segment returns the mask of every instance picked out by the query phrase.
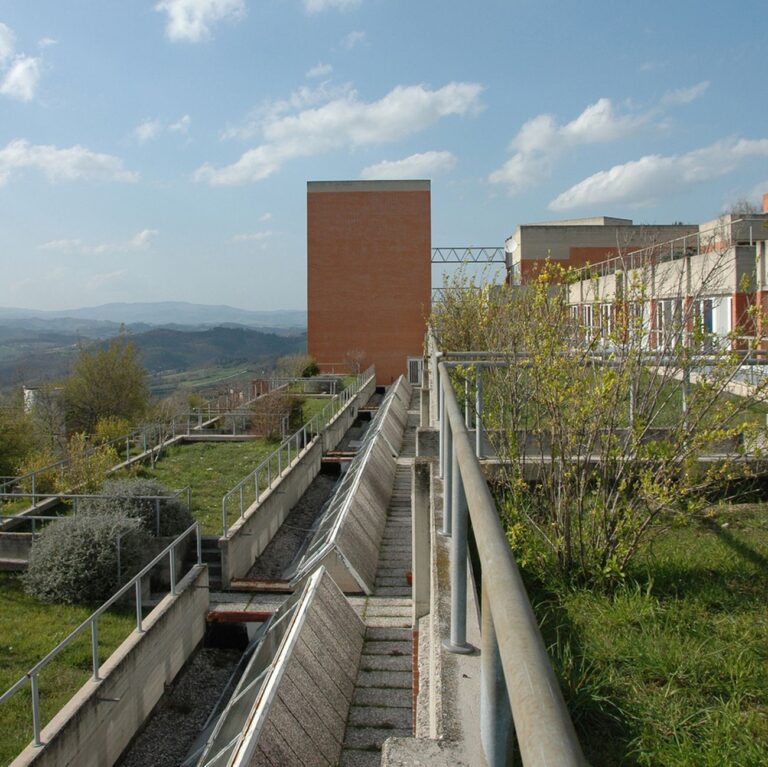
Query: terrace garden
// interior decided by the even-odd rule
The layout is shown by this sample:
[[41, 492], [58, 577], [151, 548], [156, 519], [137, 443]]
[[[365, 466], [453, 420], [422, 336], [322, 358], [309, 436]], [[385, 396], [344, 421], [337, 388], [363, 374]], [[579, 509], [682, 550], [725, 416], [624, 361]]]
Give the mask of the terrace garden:
[[[45, 604], [25, 593], [18, 576], [0, 572], [0, 690], [5, 691], [92, 613], [92, 606]], [[40, 697], [43, 727], [52, 717], [91, 676], [90, 632], [85, 632], [40, 673]], [[32, 739], [31, 693], [28, 686], [11, 697], [2, 707], [3, 725], [0, 740], [0, 765], [8, 765]], [[99, 619], [100, 654], [102, 661], [128, 636], [135, 626], [135, 611], [130, 607], [125, 610], [112, 610]]]

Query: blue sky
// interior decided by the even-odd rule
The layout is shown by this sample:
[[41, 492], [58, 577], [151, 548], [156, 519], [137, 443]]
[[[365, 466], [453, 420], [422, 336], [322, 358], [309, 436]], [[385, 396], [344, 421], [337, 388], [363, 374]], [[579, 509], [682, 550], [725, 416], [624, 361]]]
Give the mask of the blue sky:
[[373, 0], [0, 0], [0, 307], [65, 308], [117, 301], [182, 300], [264, 310], [305, 307], [306, 180], [415, 177], [432, 179], [433, 245], [499, 245], [518, 223], [601, 214], [630, 217], [639, 222], [701, 221], [713, 217], [735, 200], [768, 191], [768, 104], [764, 93], [766, 21], [765, 3], [748, 0], [725, 5], [707, 0], [628, 3], [516, 0], [478, 2]]

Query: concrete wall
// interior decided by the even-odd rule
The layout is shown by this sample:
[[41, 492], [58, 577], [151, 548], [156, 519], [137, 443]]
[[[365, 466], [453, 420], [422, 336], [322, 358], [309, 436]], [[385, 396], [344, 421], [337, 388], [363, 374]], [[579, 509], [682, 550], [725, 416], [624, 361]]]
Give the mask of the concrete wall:
[[421, 356], [426, 320], [431, 308], [431, 210], [429, 181], [351, 181], [347, 182], [309, 182], [307, 199], [308, 237], [308, 351], [325, 370], [343, 369], [350, 352], [363, 351], [362, 368], [375, 363], [378, 383], [389, 384], [406, 371], [407, 356]]
[[258, 504], [253, 504], [246, 512], [243, 518], [237, 521], [230, 530], [228, 537], [219, 539], [222, 561], [222, 584], [225, 589], [233, 579], [245, 576], [258, 556], [262, 553], [282, 524], [293, 506], [300, 498], [320, 471], [322, 454], [322, 442], [317, 438], [303, 452], [300, 458], [272, 489], [262, 494]]
[[246, 732], [229, 763], [238, 767], [279, 764], [283, 767], [302, 767], [306, 765], [330, 766], [339, 764], [349, 708], [352, 700], [362, 649], [365, 628], [362, 622], [329, 575], [321, 568], [309, 581], [291, 628], [277, 652], [273, 672], [266, 681], [249, 719]]
[[209, 602], [207, 567], [194, 569], [179, 585], [179, 593], [175, 596], [167, 595], [144, 622], [144, 633], [138, 634], [134, 631], [117, 649], [101, 669], [101, 682], [88, 681], [42, 732], [43, 748], [27, 747], [10, 767], [109, 767], [113, 765], [145, 720], [164, 692], [166, 685], [170, 684], [202, 639]]
[[31, 549], [33, 537], [31, 533], [0, 532], [0, 570], [5, 569], [20, 569], [26, 567], [29, 559], [29, 553]]
[[225, 589], [233, 579], [244, 577], [257, 557], [261, 554], [272, 539], [292, 508], [298, 501], [320, 471], [322, 454], [336, 447], [356, 417], [358, 409], [368, 401], [375, 388], [375, 381], [371, 379], [335, 418], [324, 431], [320, 438], [310, 443], [296, 463], [271, 490], [261, 494], [259, 501], [247, 509], [242, 520], [238, 520], [230, 530], [228, 537], [219, 539], [222, 561], [222, 582]]

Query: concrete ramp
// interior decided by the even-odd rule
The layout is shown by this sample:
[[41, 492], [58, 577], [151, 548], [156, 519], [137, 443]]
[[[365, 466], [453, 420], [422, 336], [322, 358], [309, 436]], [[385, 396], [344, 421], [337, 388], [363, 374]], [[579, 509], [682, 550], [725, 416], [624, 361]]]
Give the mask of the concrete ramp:
[[262, 765], [292, 767], [337, 765], [339, 760], [363, 644], [364, 625], [325, 569], [320, 567], [307, 581], [304, 586], [283, 604], [270, 621], [259, 644], [197, 762], [198, 767], [258, 767]]
[[318, 522], [299, 561], [290, 568], [287, 577], [294, 587], [321, 565], [325, 566], [344, 593], [373, 593], [379, 550], [395, 476], [396, 460], [401, 447], [412, 390], [405, 378], [401, 377], [390, 388], [366, 433], [362, 444]]

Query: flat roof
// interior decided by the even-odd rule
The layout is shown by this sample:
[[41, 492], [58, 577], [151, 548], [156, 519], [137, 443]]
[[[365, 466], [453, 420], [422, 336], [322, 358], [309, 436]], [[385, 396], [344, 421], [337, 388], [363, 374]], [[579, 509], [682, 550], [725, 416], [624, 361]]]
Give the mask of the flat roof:
[[395, 192], [430, 191], [431, 180], [344, 180], [346, 181], [307, 181], [307, 193], [330, 192]]

